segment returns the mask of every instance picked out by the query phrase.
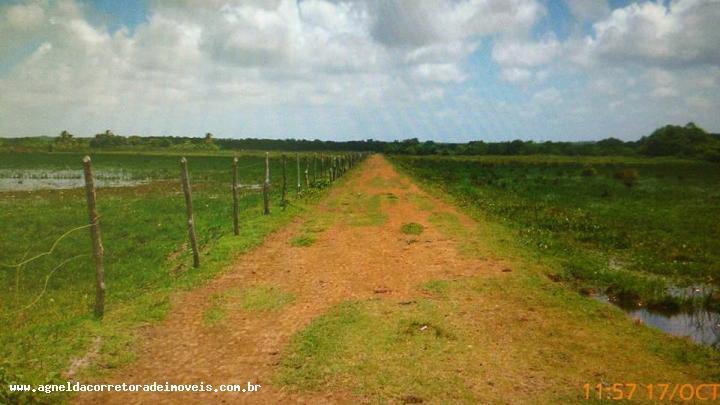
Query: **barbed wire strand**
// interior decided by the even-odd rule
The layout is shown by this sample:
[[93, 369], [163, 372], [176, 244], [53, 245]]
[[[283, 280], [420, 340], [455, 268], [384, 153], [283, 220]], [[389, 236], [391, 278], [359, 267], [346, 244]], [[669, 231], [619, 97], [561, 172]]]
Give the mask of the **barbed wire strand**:
[[[15, 268], [15, 305], [19, 307], [19, 294], [20, 278], [20, 274], [22, 270], [22, 266], [20, 266]], [[30, 252], [30, 248], [28, 248], [23, 255], [21, 259], [21, 260], [25, 260], [26, 258]]]
[[42, 297], [45, 293], [50, 279], [56, 271], [70, 261], [80, 257], [89, 256], [91, 255], [87, 254], [82, 254], [80, 255], [74, 256], [65, 260], [52, 269], [46, 277], [44, 285], [42, 290], [38, 296], [28, 305], [18, 310], [11, 313], [13, 315], [18, 314], [30, 308], [36, 304]]
[[46, 252], [41, 253], [29, 259], [21, 261], [20, 263], [10, 265], [6, 264], [0, 263], [0, 266], [10, 268], [16, 268], [20, 267], [41, 257], [49, 255], [53, 253], [60, 241], [70, 234], [76, 231], [90, 227], [94, 224], [88, 224], [86, 225], [80, 226], [69, 230], [63, 234], [58, 238], [54, 241], [50, 249]]

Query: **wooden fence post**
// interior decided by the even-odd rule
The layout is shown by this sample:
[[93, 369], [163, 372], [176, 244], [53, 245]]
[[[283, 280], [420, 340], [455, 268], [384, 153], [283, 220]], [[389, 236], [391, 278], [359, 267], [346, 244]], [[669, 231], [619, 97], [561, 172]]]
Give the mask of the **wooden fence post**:
[[237, 170], [238, 158], [234, 156], [232, 166], [232, 186], [233, 208], [233, 225], [234, 235], [239, 235], [239, 205], [237, 175], [238, 177]]
[[270, 215], [269, 198], [270, 176], [269, 165], [269, 154], [270, 153], [266, 152], [265, 161], [265, 180], [263, 184], [263, 193], [264, 209], [263, 211], [264, 215]]
[[309, 180], [309, 168], [310, 160], [306, 156], [305, 161], [306, 164], [304, 174], [305, 180], [305, 184], [306, 188], [309, 188], [310, 183]]
[[287, 202], [286, 195], [287, 191], [286, 166], [286, 156], [282, 154], [282, 189], [281, 204], [284, 211], [288, 203]]
[[188, 231], [189, 238], [193, 255], [193, 267], [198, 268], [200, 265], [200, 261], [197, 240], [194, 223], [192, 200], [189, 179], [187, 163], [187, 159], [183, 156], [180, 161], [181, 165], [181, 179], [186, 205], [186, 212]]
[[301, 174], [300, 173], [300, 162], [299, 153], [296, 153], [297, 171], [297, 184], [296, 193], [299, 194], [300, 192], [301, 187], [300, 178]]
[[85, 156], [83, 160], [84, 174], [87, 204], [89, 221], [91, 225], [90, 231], [93, 247], [93, 254], [95, 263], [96, 277], [96, 290], [95, 307], [94, 311], [96, 317], [103, 317], [104, 313], [105, 290], [104, 275], [104, 265], [103, 260], [104, 250], [102, 244], [99, 217], [96, 206], [96, 192], [92, 167], [90, 156]]

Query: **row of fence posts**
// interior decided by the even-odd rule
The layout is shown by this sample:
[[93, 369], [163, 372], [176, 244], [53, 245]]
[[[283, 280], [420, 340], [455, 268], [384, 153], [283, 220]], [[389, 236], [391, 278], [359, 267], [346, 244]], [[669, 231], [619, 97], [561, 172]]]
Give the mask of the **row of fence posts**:
[[[96, 295], [94, 312], [97, 317], [102, 317], [104, 313], [105, 295], [104, 268], [104, 254], [100, 226], [100, 217], [97, 210], [96, 201], [96, 190], [91, 158], [85, 155], [83, 163], [86, 197], [96, 275]], [[310, 158], [305, 158], [304, 178], [305, 188], [309, 188], [319, 181], [334, 182], [366, 157], [367, 153], [352, 152], [339, 155], [325, 156], [312, 155], [312, 184], [310, 181]], [[189, 243], [193, 254], [193, 267], [197, 268], [201, 264], [193, 211], [192, 196], [187, 159], [183, 156], [180, 160], [180, 176], [186, 207], [186, 219]], [[239, 208], [238, 158], [233, 156], [232, 163], [232, 185], [231, 189], [233, 206], [232, 215], [233, 231], [234, 235], [240, 235]], [[262, 185], [263, 205], [263, 215], [270, 215], [270, 174], [269, 153], [266, 152], [264, 163], [264, 180]], [[282, 154], [282, 182], [280, 206], [284, 209], [288, 206], [287, 195], [287, 156]], [[297, 194], [301, 194], [301, 160], [299, 152], [296, 156], [297, 174]], [[320, 168], [319, 174], [317, 170], [318, 159]]]

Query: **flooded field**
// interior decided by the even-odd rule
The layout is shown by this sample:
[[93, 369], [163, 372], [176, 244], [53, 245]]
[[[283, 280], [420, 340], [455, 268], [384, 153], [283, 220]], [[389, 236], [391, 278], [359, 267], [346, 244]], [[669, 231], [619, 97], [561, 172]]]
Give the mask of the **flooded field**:
[[[479, 157], [394, 157], [398, 164], [420, 179], [425, 179], [484, 216], [497, 219], [518, 235], [519, 243], [559, 263], [559, 269], [551, 275], [551, 280], [571, 283], [582, 294], [597, 293], [596, 299], [621, 307], [630, 316], [673, 335], [687, 336], [700, 343], [720, 348], [720, 203], [720, 173], [716, 166], [700, 161], [673, 160], [589, 158], [583, 157], [561, 160], [549, 157], [531, 156], [521, 158], [483, 156]], [[632, 185], [619, 180], [628, 171], [638, 176]]]
[[[84, 180], [82, 170], [58, 170], [54, 171], [42, 170], [0, 170], [0, 192], [7, 191], [28, 191], [52, 189], [68, 189], [84, 187]], [[124, 171], [95, 171], [96, 186], [100, 188], [105, 187], [126, 187], [139, 185], [148, 183], [152, 180], [148, 178], [141, 179], [135, 178], [128, 172]]]

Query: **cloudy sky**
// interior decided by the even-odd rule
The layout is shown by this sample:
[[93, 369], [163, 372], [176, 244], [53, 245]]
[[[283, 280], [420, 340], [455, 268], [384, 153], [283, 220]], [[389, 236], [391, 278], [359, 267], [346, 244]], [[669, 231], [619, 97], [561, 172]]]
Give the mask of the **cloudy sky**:
[[392, 140], [414, 137], [444, 141], [535, 139], [539, 140], [593, 140], [611, 136], [634, 140], [663, 124], [691, 122], [720, 133], [720, 0], [669, 0], [633, 2], [622, 0], [188, 0], [176, 1], [0, 0], [0, 136], [54, 135], [64, 128], [82, 137], [109, 129], [121, 134], [202, 136], [207, 131], [219, 137], [246, 137]]

